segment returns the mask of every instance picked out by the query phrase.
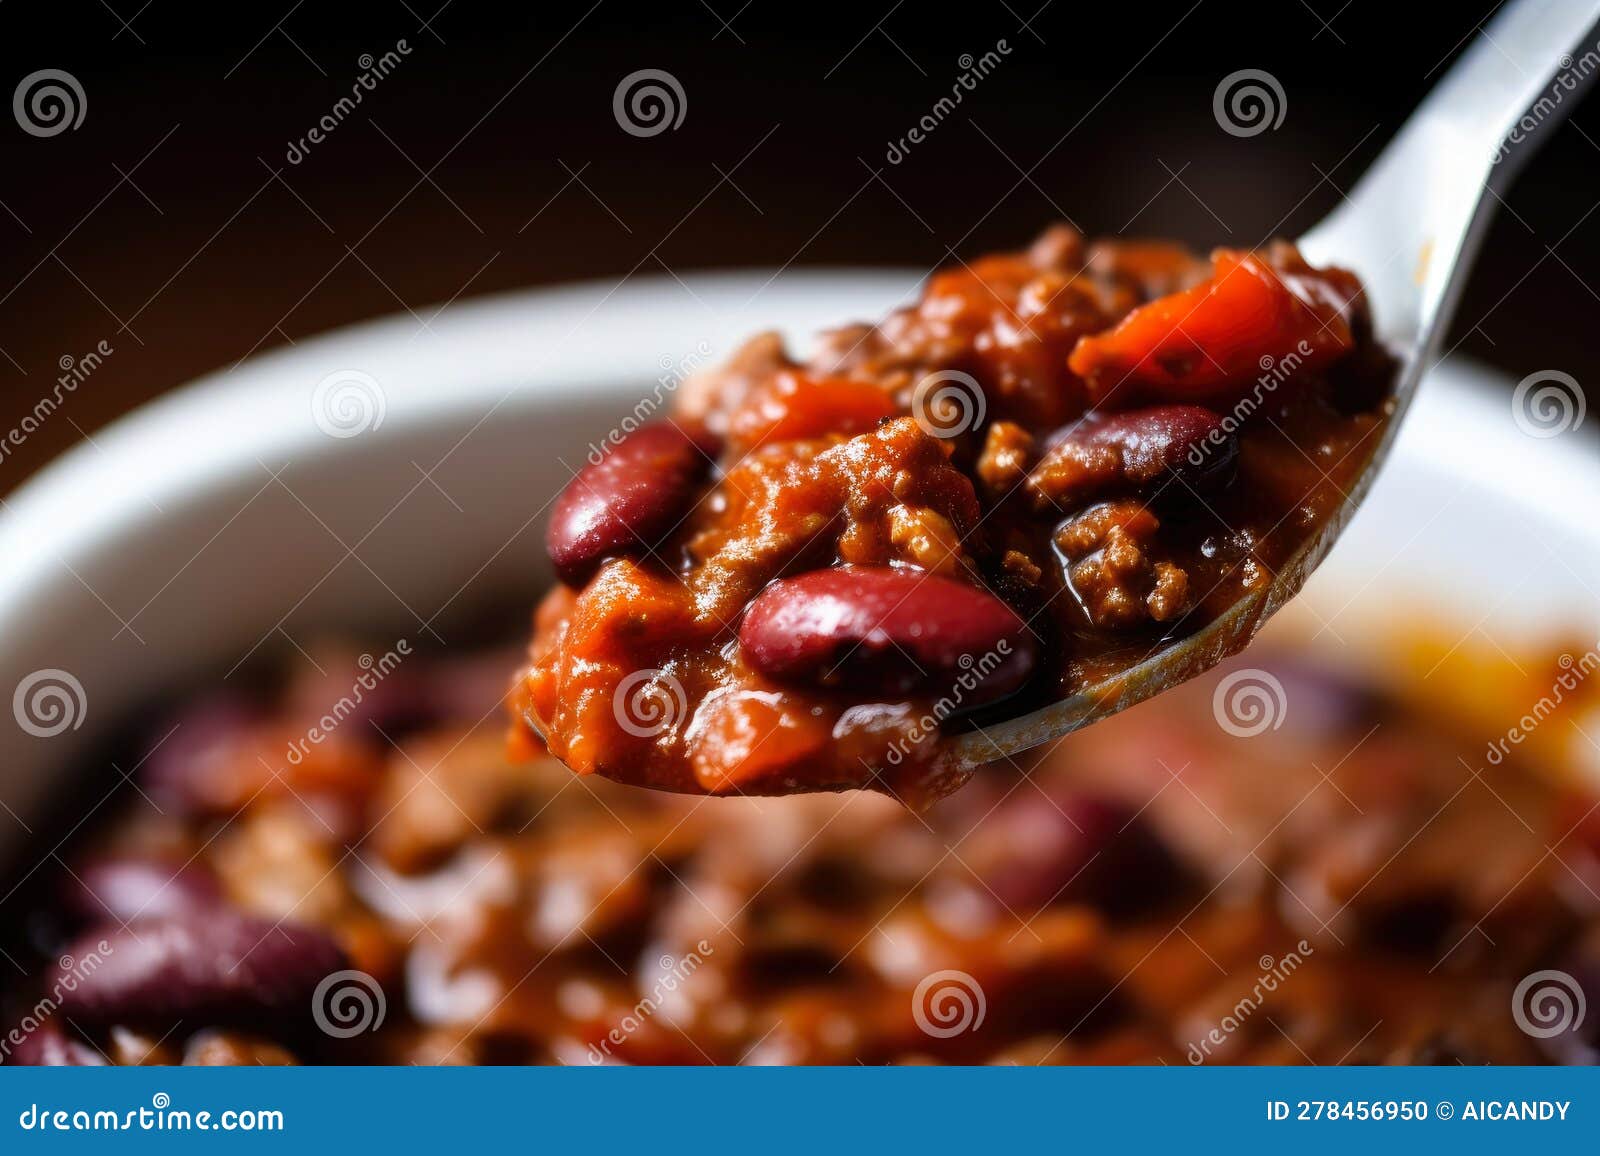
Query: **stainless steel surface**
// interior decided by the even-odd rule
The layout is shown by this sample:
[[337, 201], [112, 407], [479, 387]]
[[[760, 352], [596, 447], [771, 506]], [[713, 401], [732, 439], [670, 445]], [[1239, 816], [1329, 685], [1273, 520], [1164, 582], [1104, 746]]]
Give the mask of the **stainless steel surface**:
[[1422, 375], [1438, 361], [1441, 337], [1490, 220], [1519, 168], [1573, 106], [1582, 90], [1600, 71], [1600, 5], [1591, 0], [1516, 0], [1504, 8], [1445, 75], [1341, 205], [1298, 242], [1311, 262], [1353, 268], [1366, 284], [1380, 338], [1401, 358], [1396, 407], [1369, 466], [1326, 525], [1283, 567], [1267, 590], [1245, 598], [1205, 629], [1158, 652], [1121, 674], [1027, 715], [961, 735], [949, 745], [944, 758], [965, 766], [993, 762], [1055, 739], [1190, 679], [1246, 646], [1265, 621], [1297, 593], [1348, 524], [1388, 454]]

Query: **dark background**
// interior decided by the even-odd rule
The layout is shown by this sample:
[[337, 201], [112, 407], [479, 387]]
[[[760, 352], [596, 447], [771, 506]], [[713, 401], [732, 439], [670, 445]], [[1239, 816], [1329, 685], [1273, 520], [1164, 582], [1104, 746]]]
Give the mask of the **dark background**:
[[[1063, 215], [1090, 233], [1167, 234], [1198, 244], [1254, 245], [1270, 233], [1294, 235], [1335, 204], [1494, 5], [1398, 6], [1373, 0], [1083, 6], [1067, 0], [996, 0], [957, 6], [876, 0], [836, 7], [738, 0], [512, 5], [470, 0], [184, 6], [167, 0], [7, 0], [0, 8], [3, 93], [41, 67], [68, 70], [84, 87], [88, 113], [79, 129], [39, 140], [0, 117], [0, 431], [15, 426], [52, 387], [61, 361], [108, 341], [115, 354], [37, 431], [0, 461], [0, 493], [126, 409], [202, 373], [264, 349], [364, 317], [534, 284], [738, 266], [893, 264], [929, 268], [951, 257], [1020, 244]], [[1592, 100], [1550, 139], [1499, 215], [1449, 342], [1518, 376], [1549, 368], [1600, 381], [1594, 322], [1600, 302], [1599, 117]], [[1282, 81], [1289, 103], [1280, 129], [1246, 140], [1223, 134], [1211, 113], [1216, 82], [1238, 68], [1264, 68]], [[612, 94], [622, 76], [645, 67], [672, 72], [687, 93], [682, 126], [646, 140], [623, 133], [612, 114]], [[956, 82], [963, 54], [980, 56], [1004, 39], [1012, 51], [932, 136], [894, 166], [885, 153]], [[382, 55], [403, 38], [412, 51], [346, 121], [296, 165], [285, 154], [356, 82], [363, 54]]]

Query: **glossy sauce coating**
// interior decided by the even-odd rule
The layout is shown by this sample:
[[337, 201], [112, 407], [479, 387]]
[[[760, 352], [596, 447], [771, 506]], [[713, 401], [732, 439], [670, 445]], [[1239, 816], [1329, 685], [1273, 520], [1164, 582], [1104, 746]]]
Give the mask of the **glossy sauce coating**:
[[[765, 794], [871, 786], [918, 807], [960, 785], [962, 775], [930, 769], [944, 733], [1059, 698], [1135, 663], [1259, 589], [1328, 516], [1367, 461], [1387, 412], [1392, 366], [1373, 340], [1360, 285], [1348, 271], [1314, 269], [1283, 242], [1253, 253], [1219, 250], [1208, 263], [1164, 242], [1095, 242], [1057, 227], [1024, 252], [984, 257], [932, 277], [921, 301], [881, 321], [827, 334], [809, 361], [795, 361], [773, 335], [758, 336], [719, 370], [686, 383], [669, 424], [637, 430], [568, 487], [551, 528], [552, 557], [565, 580], [540, 607], [528, 663], [512, 699], [516, 721], [575, 771], [674, 791]], [[692, 447], [719, 446], [715, 471], [700, 471]]]

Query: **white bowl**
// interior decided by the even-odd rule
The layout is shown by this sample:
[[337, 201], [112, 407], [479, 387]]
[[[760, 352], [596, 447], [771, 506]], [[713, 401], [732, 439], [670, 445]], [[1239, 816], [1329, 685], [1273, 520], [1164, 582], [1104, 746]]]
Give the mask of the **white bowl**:
[[[712, 363], [759, 328], [779, 328], [800, 348], [819, 327], [876, 316], [916, 291], [912, 273], [792, 272], [662, 278], [525, 293], [452, 306], [421, 323], [407, 315], [347, 328], [212, 375], [128, 416], [55, 462], [7, 501], [0, 525], [0, 694], [13, 694], [0, 778], [0, 856], [15, 854], [51, 791], [68, 789], [69, 769], [134, 710], [165, 692], [225, 682], [250, 655], [332, 628], [424, 642], [451, 641], [450, 623], [476, 604], [515, 598], [531, 606], [548, 574], [541, 546], [545, 507], [596, 442], [686, 366]], [[1480, 368], [1451, 362], [1427, 380], [1386, 470], [1362, 512], [1303, 594], [1303, 611], [1345, 644], [1419, 603], [1503, 643], [1557, 629], [1600, 637], [1600, 457], [1578, 432], [1543, 441], [1521, 433], [1512, 420], [1509, 386]], [[364, 432], [335, 437], [341, 384], [368, 405], [341, 414]], [[96, 806], [122, 787], [110, 769], [87, 788]]]

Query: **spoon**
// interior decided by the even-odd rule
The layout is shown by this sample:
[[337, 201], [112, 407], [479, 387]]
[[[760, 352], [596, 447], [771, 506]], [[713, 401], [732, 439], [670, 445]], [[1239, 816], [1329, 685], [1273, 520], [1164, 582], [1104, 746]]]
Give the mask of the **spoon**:
[[1365, 470], [1324, 525], [1285, 563], [1267, 588], [1244, 597], [1214, 622], [1123, 672], [1028, 714], [952, 737], [940, 758], [949, 766], [967, 767], [990, 763], [1056, 739], [1189, 680], [1244, 648], [1267, 620], [1297, 594], [1351, 519], [1385, 459], [1422, 376], [1438, 362], [1438, 348], [1494, 211], [1523, 163], [1578, 100], [1583, 88], [1600, 70], [1600, 5], [1591, 0], [1517, 0], [1505, 6], [1431, 92], [1340, 206], [1297, 242], [1309, 262], [1352, 268], [1364, 281], [1379, 339], [1399, 361], [1394, 411]]

